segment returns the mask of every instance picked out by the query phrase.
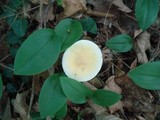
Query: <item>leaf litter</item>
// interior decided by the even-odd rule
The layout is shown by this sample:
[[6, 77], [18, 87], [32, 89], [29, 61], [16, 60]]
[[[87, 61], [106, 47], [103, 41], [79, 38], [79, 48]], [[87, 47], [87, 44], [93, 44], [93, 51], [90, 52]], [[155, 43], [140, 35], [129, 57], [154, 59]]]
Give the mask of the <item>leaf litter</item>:
[[[130, 0], [130, 4], [121, 0], [100, 0], [102, 1], [94, 0], [63, 0], [62, 6], [58, 6], [55, 0], [30, 0], [26, 9], [27, 13], [27, 18], [29, 22], [29, 28], [27, 32], [27, 36], [29, 34], [41, 26], [46, 27], [54, 28], [57, 23], [62, 19], [68, 17], [79, 19], [87, 17], [92, 17], [96, 21], [98, 28], [98, 33], [95, 37], [86, 33], [86, 37], [91, 39], [101, 47], [104, 59], [102, 68], [99, 74], [91, 81], [84, 84], [94, 90], [99, 89], [105, 89], [120, 93], [123, 97], [118, 103], [108, 108], [106, 108], [96, 105], [90, 101], [84, 105], [76, 105], [68, 103], [69, 110], [64, 120], [73, 120], [78, 118], [79, 115], [84, 120], [88, 119], [101, 120], [151, 120], [160, 118], [159, 112], [160, 108], [160, 92], [153, 91], [153, 92], [140, 88], [131, 81], [126, 74], [127, 74], [129, 70], [135, 68], [139, 64], [145, 63], [151, 60], [151, 61], [155, 59], [159, 60], [160, 56], [158, 58], [160, 46], [159, 37], [160, 33], [158, 24], [154, 24], [153, 28], [143, 32], [137, 27], [138, 25], [135, 20], [134, 15], [131, 4], [136, 4], [131, 0]], [[1, 103], [3, 103], [8, 99], [6, 105], [0, 105], [1, 110], [5, 111], [0, 115], [1, 119], [3, 115], [6, 116], [6, 111], [11, 113], [7, 113], [8, 117], [12, 117], [12, 119], [26, 119], [28, 113], [28, 109], [30, 100], [27, 100], [27, 96], [30, 99], [31, 94], [26, 94], [28, 90], [32, 90], [32, 85], [30, 81], [24, 84], [20, 82], [16, 82], [16, 80], [20, 80], [20, 77], [14, 76], [10, 79], [3, 77], [4, 86], [8, 84], [12, 80], [16, 84], [21, 85], [16, 88], [17, 91], [13, 93], [8, 91], [4, 90], [5, 95], [5, 99], [1, 99]], [[133, 37], [134, 37], [134, 49], [127, 53], [119, 54], [115, 52], [104, 47], [104, 42], [116, 35], [121, 33], [127, 33]], [[0, 59], [3, 64], [13, 63], [14, 58], [10, 56], [6, 57], [9, 52], [9, 46], [5, 39], [6, 33], [9, 29], [9, 25], [8, 28], [4, 20], [0, 20], [1, 29], [0, 35], [5, 37], [0, 39]], [[34, 96], [32, 111], [38, 112], [38, 102], [37, 98], [39, 94], [41, 87], [48, 73], [43, 73], [35, 76]], [[63, 72], [59, 61], [55, 67], [55, 71]], [[4, 69], [1, 65], [0, 69], [1, 73]], [[41, 14], [40, 12], [40, 4], [42, 4]], [[32, 10], [36, 5], [38, 7]], [[13, 113], [19, 114], [14, 116]], [[17, 92], [22, 90], [22, 93]], [[10, 107], [9, 102], [12, 102]], [[8, 4], [5, 1], [4, 4]], [[15, 109], [11, 109], [12, 106]], [[15, 46], [20, 46], [16, 44]], [[28, 78], [31, 80], [33, 78]], [[83, 112], [83, 114], [78, 114]]]

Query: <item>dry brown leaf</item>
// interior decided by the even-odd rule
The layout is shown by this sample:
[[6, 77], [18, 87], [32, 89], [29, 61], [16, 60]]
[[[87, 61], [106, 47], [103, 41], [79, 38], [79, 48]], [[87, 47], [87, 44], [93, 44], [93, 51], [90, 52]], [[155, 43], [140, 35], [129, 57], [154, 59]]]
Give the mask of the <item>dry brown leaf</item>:
[[106, 86], [103, 88], [108, 87], [108, 89], [114, 92], [121, 94], [122, 92], [121, 88], [116, 84], [114, 80], [115, 76], [113, 76], [109, 77], [106, 81]]
[[84, 0], [63, 0], [62, 7], [63, 5], [64, 11], [64, 12], [60, 14], [59, 18], [60, 16], [60, 19], [71, 16], [79, 12], [82, 12], [87, 10], [86, 5], [86, 1]]
[[113, 4], [119, 7], [118, 9], [124, 12], [128, 13], [132, 12], [132, 10], [126, 6], [123, 2], [123, 0], [113, 0]]
[[26, 91], [22, 93], [21, 94], [17, 93], [16, 97], [17, 98], [12, 101], [14, 108], [15, 111], [18, 112], [23, 120], [27, 120], [28, 115], [27, 117], [28, 107], [28, 105], [26, 103], [26, 97], [28, 93], [28, 91]]
[[140, 63], [144, 63], [148, 62], [148, 59], [145, 51], [151, 48], [150, 37], [151, 35], [146, 31], [137, 36], [134, 50], [135, 50], [137, 54], [139, 64]]
[[[39, 4], [40, 2], [40, 0], [30, 0], [31, 3], [35, 4]], [[49, 0], [42, 0], [42, 4], [48, 4], [49, 2]]]
[[[108, 78], [106, 82], [106, 87], [105, 85], [104, 89], [113, 91], [114, 92], [121, 94], [122, 92], [121, 88], [116, 84], [114, 80], [115, 76], [112, 76]], [[121, 101], [120, 101], [115, 104], [109, 107], [109, 110], [111, 114], [112, 114], [117, 111], [124, 108], [123, 107], [123, 106]]]
[[154, 114], [152, 113], [159, 109], [160, 109], [160, 107], [159, 106], [154, 104], [153, 101], [154, 101], [153, 97], [150, 93], [150, 92], [146, 90], [139, 87], [130, 80], [127, 76], [125, 76], [121, 77], [115, 78], [115, 82], [122, 88], [123, 94], [123, 107], [127, 109], [129, 111], [134, 112], [132, 113], [137, 112], [141, 112]]
[[102, 88], [104, 84], [103, 81], [101, 81], [98, 77], [94, 77], [93, 79], [89, 81], [91, 84], [97, 88]]
[[122, 120], [122, 119], [114, 115], [103, 115], [105, 116], [100, 115], [102, 116], [98, 116], [97, 115], [96, 120]]
[[133, 69], [136, 67], [137, 67], [137, 57], [132, 63], [130, 68]]
[[107, 109], [103, 107], [93, 103], [92, 101], [88, 101], [88, 103], [91, 108], [94, 112], [95, 116], [105, 113]]
[[144, 31], [141, 30], [143, 29], [138, 29], [140, 30], [135, 30], [134, 33], [134, 38], [135, 38]]

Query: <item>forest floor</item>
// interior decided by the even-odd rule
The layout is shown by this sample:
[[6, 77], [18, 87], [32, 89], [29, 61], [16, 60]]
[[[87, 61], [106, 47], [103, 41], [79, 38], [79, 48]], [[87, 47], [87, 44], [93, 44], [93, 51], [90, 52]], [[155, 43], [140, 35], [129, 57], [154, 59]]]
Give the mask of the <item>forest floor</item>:
[[[28, 112], [28, 107], [30, 108], [30, 112], [39, 113], [38, 102], [39, 93], [43, 83], [48, 75], [48, 71], [34, 76], [34, 85], [31, 77], [13, 75], [13, 66], [16, 53], [22, 42], [34, 31], [41, 28], [54, 28], [59, 21], [67, 17], [77, 19], [81, 19], [87, 17], [93, 18], [97, 26], [97, 35], [86, 31], [84, 34], [83, 39], [88, 39], [93, 41], [101, 48], [103, 55], [103, 65], [101, 70], [95, 78], [87, 83], [93, 89], [104, 89], [111, 90], [120, 94], [124, 97], [116, 104], [107, 108], [96, 105], [92, 103], [88, 103], [79, 105], [68, 102], [68, 109], [67, 114], [64, 120], [137, 120], [160, 120], [160, 91], [150, 91], [139, 87], [132, 82], [127, 75], [129, 71], [139, 65], [147, 62], [160, 60], [160, 17], [158, 16], [157, 20], [150, 28], [143, 32], [141, 31], [135, 18], [135, 0], [63, 0], [62, 6], [58, 6], [54, 0], [29, 0], [27, 3], [17, 7], [16, 17], [11, 24], [7, 18], [13, 17], [12, 15], [0, 17], [0, 73], [2, 74], [3, 84], [3, 94], [0, 100], [0, 119], [5, 120], [17, 120], [26, 119]], [[117, 53], [109, 49], [105, 46], [105, 42], [118, 34], [128, 34], [134, 39], [134, 48], [128, 52], [122, 53]], [[11, 32], [13, 28], [11, 26], [17, 18], [24, 18], [27, 20], [28, 26], [22, 25], [19, 33], [23, 35], [22, 31], [26, 31], [24, 37], [18, 37], [12, 36], [13, 32]], [[4, 9], [11, 9], [6, 0], [0, 0], [0, 15], [4, 13]], [[58, 71], [62, 72], [61, 62], [57, 62], [55, 69]]]

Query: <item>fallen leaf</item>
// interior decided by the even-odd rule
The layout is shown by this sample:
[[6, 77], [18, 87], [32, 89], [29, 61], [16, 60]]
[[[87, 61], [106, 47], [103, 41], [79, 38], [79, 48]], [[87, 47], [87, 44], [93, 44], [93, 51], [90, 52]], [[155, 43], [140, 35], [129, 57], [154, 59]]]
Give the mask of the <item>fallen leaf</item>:
[[146, 54], [146, 50], [150, 49], [151, 48], [150, 37], [151, 35], [146, 31], [140, 34], [136, 37], [136, 41], [134, 49], [136, 52], [138, 58], [138, 62], [140, 63], [144, 63], [148, 62], [148, 59]]
[[87, 10], [86, 5], [86, 1], [84, 0], [63, 0], [62, 7], [63, 5], [64, 11], [65, 12], [63, 12], [59, 15], [60, 19], [71, 16], [79, 12], [82, 12]]
[[118, 8], [118, 9], [124, 12], [128, 13], [132, 12], [132, 10], [126, 6], [123, 2], [123, 0], [113, 0], [113, 4], [119, 7]]
[[96, 120], [122, 120], [122, 119], [114, 115], [100, 115], [96, 117]]
[[12, 100], [12, 103], [15, 111], [19, 113], [22, 119], [23, 120], [27, 120], [28, 115], [27, 117], [28, 107], [28, 105], [26, 103], [26, 97], [28, 93], [28, 91], [26, 91], [20, 94], [18, 93], [17, 92], [16, 99]]
[[137, 67], [137, 57], [132, 63], [130, 68], [133, 69], [136, 67]]
[[[31, 3], [35, 4], [39, 4], [40, 2], [40, 0], [30, 0]], [[49, 2], [49, 0], [42, 0], [42, 4], [48, 4]]]
[[[113, 76], [109, 77], [106, 81], [106, 87], [105, 85], [104, 89], [113, 91], [114, 92], [121, 94], [122, 92], [121, 88], [116, 84], [114, 80], [115, 76]], [[123, 109], [123, 106], [121, 101], [120, 101], [115, 104], [109, 107], [109, 110], [111, 114], [112, 114], [119, 110]]]
[[143, 29], [138, 29], [140, 30], [135, 30], [134, 33], [134, 38], [135, 38], [144, 31], [141, 30]]
[[130, 80], [131, 79], [127, 77], [129, 76], [121, 76], [123, 77], [118, 77], [114, 79], [117, 84], [121, 87], [123, 96], [123, 102], [122, 100], [123, 106], [123, 107], [127, 109], [127, 110], [132, 112], [135, 113], [140, 112], [153, 114], [155, 110], [156, 110], [160, 109], [160, 106], [157, 105], [153, 103], [154, 101], [153, 97], [148, 90], [143, 89], [139, 87]]
[[106, 81], [106, 86], [104, 87], [105, 90], [105, 87], [107, 86], [109, 90], [110, 90], [117, 93], [121, 94], [122, 92], [121, 88], [116, 84], [114, 80], [115, 76], [113, 76], [109, 77]]

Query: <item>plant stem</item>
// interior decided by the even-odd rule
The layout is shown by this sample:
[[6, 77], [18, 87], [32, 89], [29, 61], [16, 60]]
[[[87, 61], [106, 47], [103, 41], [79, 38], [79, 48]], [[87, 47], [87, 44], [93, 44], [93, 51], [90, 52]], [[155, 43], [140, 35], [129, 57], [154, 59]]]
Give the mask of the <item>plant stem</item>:
[[34, 84], [35, 80], [34, 79], [34, 75], [32, 81], [32, 85], [31, 92], [32, 90], [30, 99], [29, 108], [28, 109], [27, 120], [30, 120], [30, 112], [32, 107], [34, 96]]

